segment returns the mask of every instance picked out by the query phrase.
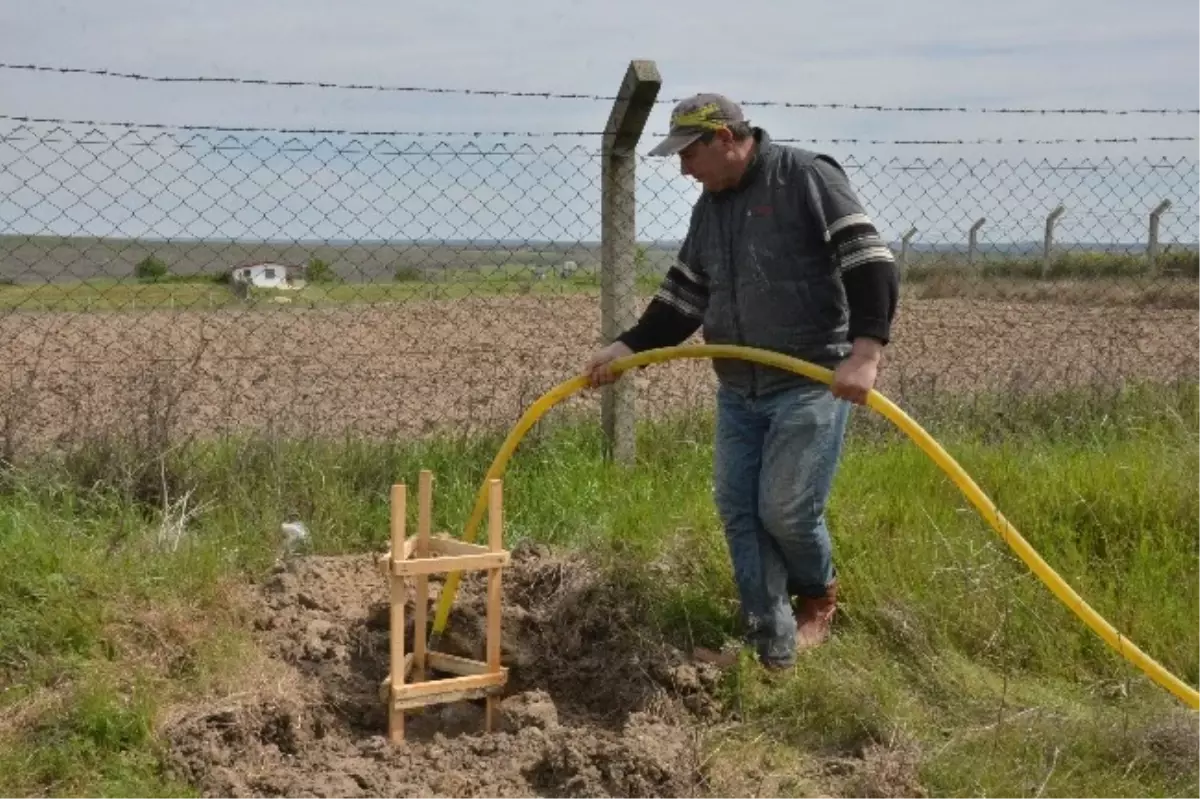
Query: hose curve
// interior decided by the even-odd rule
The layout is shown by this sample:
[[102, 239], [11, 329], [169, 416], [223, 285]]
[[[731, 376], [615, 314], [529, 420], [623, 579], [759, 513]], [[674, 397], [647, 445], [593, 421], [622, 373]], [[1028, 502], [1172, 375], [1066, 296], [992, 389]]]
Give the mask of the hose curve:
[[[867, 397], [867, 406], [884, 416], [903, 432], [940, 467], [1002, 539], [1059, 600], [1115, 651], [1146, 674], [1151, 679], [1193, 709], [1200, 709], [1200, 693], [1168, 671], [1124, 636], [1083, 600], [1027, 542], [971, 478], [934, 438], [897, 406], [874, 389]], [[834, 379], [832, 370], [783, 354], [746, 346], [702, 344], [667, 347], [646, 351], [613, 361], [611, 365], [614, 374], [657, 363], [680, 359], [739, 359], [779, 368], [828, 384]], [[487, 484], [502, 475], [518, 444], [537, 421], [553, 406], [589, 385], [586, 376], [579, 376], [553, 387], [531, 405], [510, 431], [487, 471], [464, 532], [464, 541], [473, 542], [487, 508]], [[445, 628], [461, 574], [453, 571], [448, 576], [439, 600], [432, 627], [435, 642]]]

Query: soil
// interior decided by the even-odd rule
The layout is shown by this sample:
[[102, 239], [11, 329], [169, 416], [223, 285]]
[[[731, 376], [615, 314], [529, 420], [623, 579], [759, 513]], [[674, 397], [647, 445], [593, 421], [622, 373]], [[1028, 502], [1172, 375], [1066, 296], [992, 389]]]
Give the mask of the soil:
[[[446, 429], [457, 435], [507, 429], [544, 391], [576, 374], [599, 341], [599, 301], [594, 296], [487, 296], [315, 309], [63, 313], [15, 312], [0, 317], [0, 440], [5, 456], [116, 432], [157, 441], [251, 431], [270, 434], [371, 437], [413, 436]], [[927, 299], [904, 297], [877, 387], [896, 402], [933, 393], [949, 396], [981, 391], [1036, 392], [1083, 385], [1116, 386], [1127, 380], [1185, 380], [1197, 377], [1196, 310], [1072, 304], [987, 297]], [[635, 373], [639, 413], [646, 418], [711, 404], [714, 381], [707, 361], [676, 361]], [[558, 407], [595, 410], [599, 393], [583, 392]]]
[[[514, 551], [512, 565], [504, 571], [503, 662], [511, 671], [501, 699], [496, 731], [485, 733], [483, 700], [433, 706], [407, 716], [405, 742], [388, 741], [386, 706], [378, 695], [389, 661], [389, 615], [385, 580], [370, 556], [297, 558], [280, 564], [246, 601], [264, 660], [245, 681], [251, 689], [175, 710], [165, 723], [172, 770], [209, 796], [678, 796], [703, 794], [699, 731], [722, 716], [714, 691], [720, 674], [660, 641], [647, 639], [627, 598], [582, 560], [527, 546]], [[438, 650], [482, 659], [485, 575], [465, 574]], [[434, 577], [430, 617], [441, 582]]]
[[[492, 732], [486, 731], [484, 700], [437, 705], [406, 714], [405, 740], [393, 744], [388, 738], [386, 706], [378, 691], [387, 676], [390, 650], [388, 592], [373, 555], [295, 557], [278, 563], [266, 579], [234, 599], [255, 637], [255, 652], [246, 658], [236, 690], [171, 709], [161, 722], [169, 772], [207, 796], [645, 796], [764, 795], [788, 785], [806, 784], [811, 795], [925, 796], [917, 774], [918, 752], [908, 746], [872, 743], [852, 751], [792, 752], [793, 765], [782, 770], [752, 743], [740, 754], [716, 758], [725, 734], [738, 728], [736, 712], [719, 701], [720, 672], [648, 633], [631, 594], [578, 554], [563, 554], [538, 545], [520, 545], [503, 573], [502, 662], [509, 670]], [[483, 660], [486, 576], [464, 574], [438, 651]], [[430, 619], [440, 593], [441, 577], [431, 577]], [[407, 649], [411, 650], [412, 591], [406, 607]]]

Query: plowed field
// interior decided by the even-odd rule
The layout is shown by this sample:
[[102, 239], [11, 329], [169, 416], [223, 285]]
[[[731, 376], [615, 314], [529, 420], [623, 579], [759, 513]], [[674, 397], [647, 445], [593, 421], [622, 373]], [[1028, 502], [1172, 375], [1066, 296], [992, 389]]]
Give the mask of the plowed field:
[[[8, 452], [137, 425], [178, 436], [254, 429], [289, 434], [392, 436], [418, 434], [443, 426], [461, 432], [508, 426], [541, 392], [575, 374], [598, 341], [599, 305], [594, 297], [499, 296], [314, 310], [299, 309], [64, 313], [11, 313], [0, 320], [0, 429]], [[895, 401], [930, 391], [962, 393], [988, 389], [1044, 391], [1067, 385], [1111, 384], [1130, 379], [1168, 380], [1197, 375], [1197, 314], [1195, 310], [1059, 305], [1047, 302], [908, 298], [903, 301], [878, 387]], [[709, 401], [713, 382], [706, 362], [678, 362], [649, 368], [636, 375], [641, 412], [650, 415]], [[578, 395], [565, 405], [595, 405], [596, 394]]]

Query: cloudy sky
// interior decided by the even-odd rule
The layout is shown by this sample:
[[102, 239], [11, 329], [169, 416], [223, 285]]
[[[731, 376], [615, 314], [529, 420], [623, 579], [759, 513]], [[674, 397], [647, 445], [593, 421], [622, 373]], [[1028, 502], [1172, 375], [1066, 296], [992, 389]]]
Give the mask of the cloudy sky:
[[[1137, 12], [1135, 2], [1108, 0], [967, 4], [950, 0], [912, 0], [905, 4], [760, 2], [559, 2], [403, 4], [378, 0], [207, 0], [203, 3], [159, 0], [58, 1], [0, 4], [0, 61], [175, 76], [192, 75], [612, 95], [631, 58], [654, 59], [663, 77], [662, 98], [715, 89], [742, 101], [1022, 108], [1197, 108], [1199, 102], [1196, 0], [1155, 0], [1152, 14]], [[595, 232], [595, 160], [561, 151], [596, 145], [595, 137], [506, 140], [508, 148], [530, 143], [541, 156], [476, 162], [353, 157], [312, 151], [321, 137], [301, 138], [294, 153], [279, 152], [287, 136], [272, 136], [235, 153], [126, 148], [127, 141], [66, 154], [61, 144], [30, 144], [52, 127], [0, 120], [0, 177], [0, 222], [23, 232], [80, 230], [145, 235], [265, 235], [327, 238], [411, 234], [395, 217], [404, 216], [435, 235], [559, 235], [589, 237]], [[114, 122], [396, 131], [596, 131], [608, 117], [608, 101], [148, 82], [0, 69], [2, 114]], [[1141, 219], [1145, 204], [1166, 191], [1194, 210], [1195, 166], [1176, 172], [1119, 173], [1115, 183], [1089, 183], [1090, 177], [1022, 174], [1021, 162], [1114, 158], [1195, 159], [1196, 143], [1142, 142], [1135, 144], [912, 147], [840, 143], [813, 144], [847, 161], [876, 165], [858, 172], [875, 211], [894, 232], [911, 220], [957, 230], [964, 218], [1005, 208], [995, 189], [946, 172], [924, 188], [925, 203], [915, 205], [906, 179], [884, 168], [889, 159], [967, 159], [1013, 177], [1002, 194], [1037, 181], [1073, 201], [1064, 223], [1096, 227], [1105, 215]], [[1105, 138], [1195, 136], [1198, 115], [1030, 115], [975, 113], [902, 113], [750, 107], [747, 113], [778, 138], [831, 139]], [[639, 223], [650, 237], [675, 235], [694, 192], [668, 162], [643, 170]], [[164, 201], [155, 194], [194, 191], [198, 185], [210, 206]], [[1009, 217], [1036, 220], [1056, 199], [1047, 195]], [[276, 213], [275, 221], [237, 221], [238, 204]], [[670, 106], [659, 104], [647, 128], [664, 131]], [[404, 148], [414, 141], [392, 136], [387, 146]], [[418, 146], [437, 146], [436, 137], [416, 140]], [[57, 189], [55, 202], [34, 206]], [[531, 228], [532, 211], [546, 215]]]

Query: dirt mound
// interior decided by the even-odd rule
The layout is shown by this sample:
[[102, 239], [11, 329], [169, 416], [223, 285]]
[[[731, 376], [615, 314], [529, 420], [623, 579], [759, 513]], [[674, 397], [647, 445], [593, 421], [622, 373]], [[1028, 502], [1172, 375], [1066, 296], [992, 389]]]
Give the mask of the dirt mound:
[[[719, 712], [712, 693], [719, 675], [646, 635], [631, 599], [580, 560], [561, 558], [541, 548], [518, 549], [505, 575], [502, 659], [511, 671], [496, 733], [483, 733], [483, 702], [435, 706], [407, 717], [405, 744], [394, 746], [386, 740], [387, 711], [377, 692], [388, 671], [388, 608], [385, 582], [369, 556], [297, 559], [282, 565], [251, 596], [251, 611], [268, 668], [249, 682], [257, 688], [204, 706], [181, 709], [166, 726], [173, 768], [207, 795], [238, 796], [484, 795], [639, 796], [694, 795], [698, 790], [697, 728]], [[465, 574], [439, 650], [482, 659], [486, 576]], [[442, 583], [432, 578], [430, 618]]]

